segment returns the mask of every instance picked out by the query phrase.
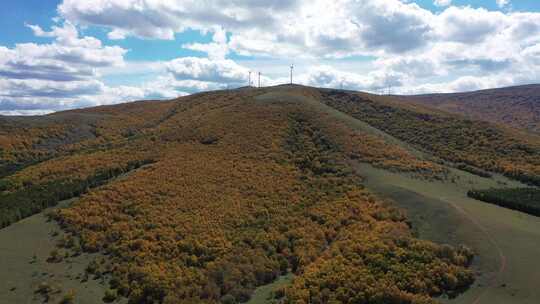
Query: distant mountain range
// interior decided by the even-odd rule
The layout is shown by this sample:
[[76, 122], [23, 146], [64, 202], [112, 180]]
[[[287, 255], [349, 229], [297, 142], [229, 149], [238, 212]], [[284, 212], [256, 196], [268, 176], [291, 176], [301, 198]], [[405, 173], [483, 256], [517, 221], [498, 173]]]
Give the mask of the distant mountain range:
[[399, 96], [398, 99], [405, 101], [414, 102], [438, 108], [442, 110], [464, 115], [468, 117], [502, 124], [540, 134], [540, 84], [527, 85], [459, 93], [415, 95], [409, 96]]

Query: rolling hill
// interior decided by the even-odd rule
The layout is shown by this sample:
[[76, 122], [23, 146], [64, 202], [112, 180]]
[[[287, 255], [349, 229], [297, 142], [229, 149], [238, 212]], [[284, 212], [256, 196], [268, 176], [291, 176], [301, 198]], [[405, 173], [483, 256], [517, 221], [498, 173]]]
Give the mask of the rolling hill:
[[[355, 92], [286, 85], [259, 89], [251, 88], [200, 93], [168, 101], [148, 101], [55, 113], [41, 117], [0, 118], [0, 140], [2, 167], [0, 206], [1, 240], [18, 231], [36, 229], [45, 224], [30, 216], [48, 209], [47, 216], [60, 228], [47, 239], [57, 248], [44, 254], [37, 246], [33, 258], [38, 266], [22, 265], [32, 274], [45, 265], [71, 268], [77, 256], [88, 257], [84, 271], [75, 277], [59, 276], [15, 281], [1, 277], [9, 290], [0, 290], [0, 300], [30, 301], [43, 298], [57, 300], [67, 291], [62, 286], [77, 286], [65, 296], [84, 292], [88, 279], [101, 280], [102, 289], [95, 299], [89, 296], [77, 299], [87, 304], [122, 299], [131, 303], [241, 303], [263, 298], [263, 303], [435, 303], [457, 297], [457, 301], [503, 299], [513, 298], [531, 304], [529, 294], [494, 293], [503, 274], [507, 283], [535, 282], [536, 267], [523, 268], [521, 263], [537, 255], [540, 245], [530, 242], [508, 245], [509, 238], [536, 239], [540, 222], [537, 218], [506, 209], [466, 197], [468, 191], [478, 188], [540, 186], [540, 138], [526, 133], [386, 97]], [[0, 261], [23, 256], [14, 249], [6, 251]], [[520, 289], [535, 293], [532, 283], [522, 283]], [[8, 242], [5, 248], [18, 248], [23, 242]], [[394, 196], [397, 188], [414, 193]], [[67, 206], [53, 207], [60, 201], [68, 201]], [[444, 215], [445, 221], [430, 222]], [[268, 288], [278, 281], [280, 287]]]
[[475, 119], [483, 120], [506, 125], [535, 133], [540, 135], [540, 85], [539, 84], [527, 85], [461, 93], [439, 94], [433, 94], [406, 96], [402, 96], [396, 97], [401, 100], [419, 103], [450, 112], [460, 114]]

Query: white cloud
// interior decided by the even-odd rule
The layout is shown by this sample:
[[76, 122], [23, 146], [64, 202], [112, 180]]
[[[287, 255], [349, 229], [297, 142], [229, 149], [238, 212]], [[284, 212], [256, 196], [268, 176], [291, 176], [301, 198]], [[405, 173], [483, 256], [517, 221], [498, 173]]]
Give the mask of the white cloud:
[[116, 46], [103, 46], [99, 40], [92, 37], [79, 37], [76, 28], [67, 21], [62, 27], [54, 26], [51, 32], [45, 32], [39, 26], [28, 25], [37, 36], [54, 38], [54, 42], [49, 44], [40, 44], [30, 43], [18, 44], [13, 48], [0, 47], [0, 76], [19, 79], [42, 79], [60, 81], [80, 80], [96, 76], [96, 68], [112, 66], [122, 66], [124, 62], [123, 57], [126, 50]]
[[187, 0], [178, 1], [170, 0], [98, 0], [90, 2], [77, 0], [65, 0], [58, 8], [59, 13], [69, 20], [73, 20], [81, 24], [89, 24], [106, 26], [120, 31], [113, 35], [117, 37], [132, 35], [148, 38], [173, 39], [175, 33], [190, 27], [200, 29], [213, 27], [217, 24], [233, 29], [249, 28], [256, 24], [271, 28], [274, 24], [276, 15], [289, 11], [296, 6], [297, 1], [281, 0], [269, 2], [263, 1], [221, 0], [209, 1]]
[[306, 85], [319, 87], [338, 88], [375, 92], [380, 92], [391, 87], [401, 86], [403, 75], [398, 73], [387, 73], [380, 71], [372, 72], [365, 75], [338, 70], [330, 66], [317, 66], [308, 70], [307, 72], [297, 76], [295, 82]]
[[[115, 87], [108, 87], [100, 78], [99, 70], [116, 69], [125, 66], [124, 57], [126, 50], [116, 46], [104, 46], [99, 39], [91, 37], [80, 37], [77, 28], [67, 21], [60, 26], [53, 26], [51, 31], [46, 31], [36, 25], [27, 25], [36, 36], [54, 39], [51, 43], [43, 44], [30, 43], [18, 44], [11, 48], [0, 46], [0, 114], [32, 114], [47, 113], [57, 110], [114, 103], [151, 97], [162, 97], [164, 93], [169, 97], [173, 96], [172, 92], [163, 89], [163, 93], [159, 93], [148, 87], [121, 86]], [[178, 92], [174, 96], [186, 93]]]
[[[250, 0], [97, 0], [93, 1], [65, 0], [58, 7], [60, 25], [47, 31], [35, 25], [27, 25], [36, 36], [52, 38], [53, 42], [46, 44], [19, 44], [12, 48], [0, 47], [0, 105], [19, 103], [37, 107], [39, 102], [51, 108], [98, 104], [145, 98], [166, 98], [193, 92], [246, 85], [249, 69], [241, 62], [228, 59], [235, 55], [251, 56], [250, 69], [263, 72], [263, 84], [274, 84], [286, 81], [287, 64], [298, 62], [296, 80], [301, 83], [316, 86], [339, 87], [376, 92], [389, 86], [396, 92], [406, 93], [473, 89], [540, 81], [540, 13], [504, 11], [495, 11], [467, 6], [452, 6], [451, 0], [434, 0], [435, 4], [444, 7], [436, 12], [426, 10], [412, 1], [398, 0], [280, 0], [274, 1]], [[134, 36], [146, 39], [174, 39], [176, 33], [191, 29], [212, 35], [212, 41], [205, 43], [185, 43], [179, 47], [205, 53], [207, 58], [186, 57], [164, 62], [147, 63], [144, 67], [152, 70], [152, 78], [145, 77], [144, 83], [113, 87], [106, 85], [101, 75], [128, 73], [136, 69], [140, 74], [143, 67], [124, 62], [125, 49], [107, 46], [94, 37], [80, 37], [77, 27], [98, 26], [107, 29], [109, 39], [123, 39]], [[368, 58], [369, 64], [347, 66], [347, 60], [354, 61], [357, 57]], [[255, 62], [274, 61], [284, 66], [260, 65]], [[498, 0], [498, 5], [508, 7], [510, 2]]]
[[[472, 8], [451, 6], [439, 13], [429, 12], [411, 1], [389, 0], [338, 0], [334, 1], [318, 0], [268, 1], [218, 0], [209, 1], [163, 0], [102, 0], [89, 2], [80, 0], [64, 0], [58, 9], [63, 17], [77, 24], [102, 26], [110, 30], [109, 37], [119, 39], [129, 36], [137, 36], [145, 38], [172, 39], [175, 32], [181, 32], [189, 28], [213, 33], [213, 42], [204, 44], [198, 43], [187, 43], [182, 47], [207, 53], [211, 59], [223, 59], [232, 52], [242, 55], [260, 57], [289, 58], [338, 58], [359, 55], [375, 56], [379, 58], [391, 56], [396, 57], [428, 52], [439, 45], [452, 42], [464, 44], [471, 48], [494, 41], [498, 43], [507, 38], [503, 34], [512, 28], [524, 39], [530, 39], [532, 30], [539, 25], [537, 21], [520, 20], [518, 13], [504, 13]], [[437, 5], [451, 5], [450, 0], [436, 0]], [[530, 13], [528, 19], [538, 19], [538, 13]]]
[[0, 115], [9, 116], [34, 116], [50, 114], [51, 113], [55, 111], [51, 110], [0, 110]]
[[496, 0], [497, 5], [501, 8], [502, 8], [510, 4], [510, 0]]
[[400, 87], [396, 93], [405, 94], [416, 94], [439, 93], [446, 93], [470, 91], [499, 87], [508, 86], [513, 84], [512, 80], [498, 77], [484, 77], [464, 76], [450, 82], [428, 83], [422, 84], [415, 86]]
[[437, 37], [444, 41], [451, 41], [470, 44], [482, 42], [489, 37], [491, 38], [504, 28], [509, 26], [508, 20], [507, 16], [500, 12], [488, 11], [482, 8], [475, 9], [470, 7], [450, 7], [442, 12], [437, 18]]
[[166, 64], [168, 71], [178, 80], [193, 80], [205, 82], [209, 82], [231, 84], [235, 84], [246, 83], [248, 78], [248, 69], [239, 65], [231, 60], [211, 60], [206, 58], [188, 57], [184, 57], [173, 60]]
[[70, 22], [66, 22], [61, 26], [55, 26], [48, 32], [35, 25], [26, 25], [33, 31], [36, 36], [54, 38], [54, 42], [47, 44], [25, 43], [16, 45], [12, 48], [0, 47], [0, 110], [24, 109], [29, 107], [34, 110], [38, 107], [42, 106], [54, 109], [67, 106], [74, 102], [76, 97], [101, 94], [104, 90], [105, 85], [100, 81], [95, 79], [99, 76], [97, 69], [105, 67], [118, 67], [124, 64], [123, 57], [126, 51], [119, 47], [103, 46], [100, 40], [90, 37], [80, 37], [76, 28]]
[[193, 44], [186, 47], [208, 52], [212, 54], [226, 54], [228, 49], [244, 54], [342, 57], [347, 55], [380, 51], [395, 52], [403, 52], [423, 46], [431, 29], [429, 24], [432, 14], [413, 3], [404, 3], [398, 0], [368, 0], [364, 1], [340, 0], [330, 2], [325, 0], [265, 1], [234, 1], [216, 0], [212, 1], [134, 0], [102, 0], [89, 2], [77, 0], [64, 0], [58, 9], [63, 17], [77, 24], [102, 26], [110, 29], [109, 38], [119, 39], [132, 35], [145, 38], [174, 39], [174, 32], [181, 32], [189, 28], [204, 31], [210, 31], [223, 36], [220, 31], [225, 31], [231, 35], [229, 43], [222, 39], [211, 44]]
[[199, 51], [209, 54], [207, 55], [212, 59], [224, 59], [229, 52], [230, 51], [227, 42], [228, 40], [226, 31], [222, 28], [215, 28], [213, 36], [213, 42], [205, 44], [199, 43], [184, 44], [182, 47], [188, 49]]
[[434, 0], [434, 5], [439, 6], [449, 6], [451, 4], [452, 0]]

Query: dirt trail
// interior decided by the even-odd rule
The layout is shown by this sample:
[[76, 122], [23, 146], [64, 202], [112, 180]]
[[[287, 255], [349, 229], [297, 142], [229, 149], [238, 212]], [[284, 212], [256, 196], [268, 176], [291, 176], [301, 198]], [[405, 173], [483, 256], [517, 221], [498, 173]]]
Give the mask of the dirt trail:
[[[500, 279], [506, 268], [507, 260], [506, 256], [501, 248], [497, 243], [495, 239], [485, 227], [473, 216], [469, 214], [462, 208], [449, 200], [450, 205], [457, 210], [479, 229], [480, 229], [485, 236], [486, 241], [492, 244], [498, 254], [499, 258], [499, 268], [496, 274], [494, 274], [492, 279], [490, 283], [489, 282], [489, 287], [496, 288], [499, 283]], [[483, 296], [488, 292], [488, 289], [484, 289], [482, 293], [477, 296], [471, 304], [477, 304], [481, 301]]]

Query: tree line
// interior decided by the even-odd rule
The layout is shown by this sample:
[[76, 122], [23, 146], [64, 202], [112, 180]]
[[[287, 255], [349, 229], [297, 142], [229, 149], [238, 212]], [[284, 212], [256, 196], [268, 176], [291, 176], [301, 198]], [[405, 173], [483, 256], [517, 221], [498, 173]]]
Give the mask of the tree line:
[[3, 188], [3, 192], [0, 196], [0, 228], [3, 228], [22, 219], [40, 212], [47, 208], [55, 206], [58, 202], [79, 196], [92, 188], [102, 185], [111, 179], [129, 171], [136, 169], [151, 162], [150, 160], [143, 160], [141, 161], [131, 161], [124, 167], [115, 167], [98, 170], [94, 175], [86, 179], [63, 179], [51, 181], [43, 184], [32, 185], [10, 192], [5, 190], [9, 189], [10, 181], [0, 180], [0, 184]]
[[467, 193], [469, 197], [511, 209], [527, 213], [536, 216], [540, 216], [540, 189], [536, 188], [515, 188], [511, 189], [499, 189], [477, 190], [471, 190]]

